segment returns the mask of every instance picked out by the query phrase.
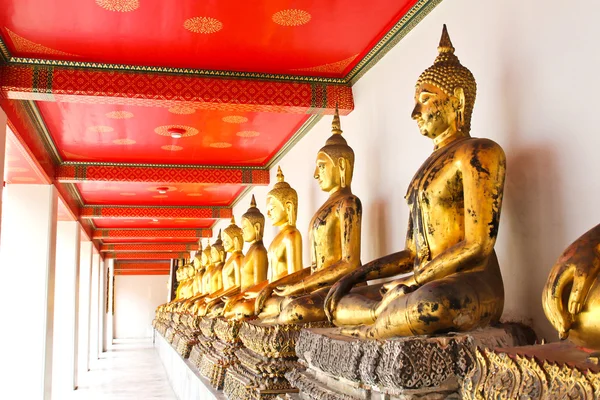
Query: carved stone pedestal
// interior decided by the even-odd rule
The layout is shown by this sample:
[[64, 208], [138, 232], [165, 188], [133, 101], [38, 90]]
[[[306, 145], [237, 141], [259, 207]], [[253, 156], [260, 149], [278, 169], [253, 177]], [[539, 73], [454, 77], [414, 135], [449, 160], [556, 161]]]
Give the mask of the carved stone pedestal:
[[475, 365], [466, 376], [462, 384], [461, 391], [463, 399], [541, 399], [600, 399], [600, 367], [597, 354], [588, 349], [584, 349], [567, 342], [542, 345], [497, 349], [493, 350], [477, 348]]
[[300, 399], [345, 399], [395, 399], [402, 400], [425, 399], [429, 400], [458, 399], [461, 380], [475, 364], [476, 347], [491, 348], [517, 346], [531, 343], [536, 338], [531, 329], [519, 325], [508, 324], [466, 333], [439, 336], [422, 336], [399, 338], [381, 341], [360, 339], [337, 335], [333, 329], [312, 329], [301, 331], [296, 348], [299, 359], [308, 369], [295, 369], [286, 374], [289, 381], [300, 390]]
[[239, 335], [244, 348], [237, 351], [236, 355], [239, 362], [228, 369], [225, 377], [224, 392], [230, 400], [261, 399], [274, 399], [281, 394], [298, 392], [285, 377], [285, 373], [300, 367], [295, 350], [296, 341], [303, 328], [328, 326], [328, 323], [317, 323], [297, 325], [269, 325], [253, 321], [243, 321]]
[[211, 318], [199, 318], [197, 321], [197, 325], [200, 333], [196, 337], [196, 341], [191, 350], [189, 359], [198, 370], [200, 370], [203, 357], [212, 347], [213, 343], [215, 340], [214, 329], [215, 319]]
[[238, 321], [221, 318], [216, 318], [214, 325], [214, 333], [217, 338], [203, 356], [201, 362], [200, 373], [207, 378], [215, 389], [222, 390], [226, 372], [229, 367], [238, 362], [235, 353], [241, 347], [238, 336], [239, 330], [241, 323]]

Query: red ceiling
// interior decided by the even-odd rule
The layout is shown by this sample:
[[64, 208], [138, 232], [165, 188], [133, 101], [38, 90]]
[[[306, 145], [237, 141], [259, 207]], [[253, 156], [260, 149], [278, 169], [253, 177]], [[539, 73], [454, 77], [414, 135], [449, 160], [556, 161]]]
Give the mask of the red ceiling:
[[[131, 182], [83, 182], [76, 185], [80, 192], [85, 203], [89, 205], [99, 204], [114, 205], [202, 205], [222, 206], [229, 205], [244, 190], [245, 186], [233, 184], [184, 184], [172, 183], [168, 185]], [[158, 192], [158, 188], [167, 188], [167, 193], [162, 194]]]
[[[297, 0], [232, 1], [164, 0], [54, 0], [50, 2], [42, 0], [4, 0], [0, 17], [0, 26], [11, 52], [18, 56], [140, 65], [324, 76], [344, 76], [381, 37], [415, 4], [417, 0], [333, 0], [321, 1]], [[124, 5], [120, 12], [115, 9], [116, 4]]]
[[[37, 102], [39, 109], [62, 156], [65, 161], [185, 164], [261, 166], [271, 158], [307, 119], [310, 115], [266, 113], [238, 113], [198, 110], [191, 114], [176, 114], [165, 108], [134, 106], [117, 106], [105, 104], [86, 104], [47, 102]], [[180, 126], [188, 132], [182, 138], [174, 139], [165, 133], [169, 126]], [[181, 107], [172, 111], [191, 111]]]

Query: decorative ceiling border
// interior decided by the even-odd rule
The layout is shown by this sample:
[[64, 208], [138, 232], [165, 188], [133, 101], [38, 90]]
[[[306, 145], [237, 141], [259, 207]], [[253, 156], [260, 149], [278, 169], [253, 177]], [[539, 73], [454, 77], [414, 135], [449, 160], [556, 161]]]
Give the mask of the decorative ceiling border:
[[130, 163], [108, 162], [94, 162], [72, 161], [63, 161], [59, 166], [72, 166], [76, 167], [81, 166], [103, 166], [126, 167], [162, 168], [202, 168], [225, 169], [261, 170], [269, 169], [266, 166], [237, 166], [219, 165], [197, 164], [164, 164], [142, 163]]
[[33, 58], [17, 57], [12, 56], [5, 42], [0, 36], [0, 53], [5, 62], [12, 64], [22, 64], [63, 67], [68, 68], [86, 68], [98, 70], [128, 71], [150, 73], [161, 73], [177, 75], [186, 75], [208, 77], [250, 79], [273, 81], [296, 82], [313, 82], [345, 85], [349, 84], [353, 85], [426, 16], [443, 0], [419, 0], [383, 37], [356, 65], [345, 77], [341, 78], [279, 74], [233, 71], [214, 70], [131, 65], [59, 60], [49, 60]]
[[[11, 64], [16, 64], [47, 66], [70, 68], [82, 68], [96, 70], [105, 70], [125, 72], [158, 73], [173, 75], [236, 79], [245, 79], [267, 81], [314, 83], [324, 83], [345, 85], [348, 82], [343, 78], [335, 78], [312, 76], [277, 74], [233, 71], [179, 68], [129, 65], [123, 64], [112, 64], [88, 62], [56, 60], [51, 60], [32, 58], [15, 57], [9, 55], [7, 62]], [[1, 46], [7, 47], [0, 37]]]
[[344, 80], [352, 86], [388, 52], [402, 39], [443, 0], [419, 0], [386, 34], [346, 76]]

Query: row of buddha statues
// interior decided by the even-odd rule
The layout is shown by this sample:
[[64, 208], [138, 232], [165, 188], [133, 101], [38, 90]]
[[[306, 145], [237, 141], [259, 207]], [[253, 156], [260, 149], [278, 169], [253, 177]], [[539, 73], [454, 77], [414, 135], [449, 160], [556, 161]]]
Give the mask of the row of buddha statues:
[[[171, 312], [238, 320], [256, 320], [263, 324], [303, 324], [328, 320], [340, 335], [369, 339], [377, 339], [469, 331], [497, 324], [502, 314], [505, 296], [501, 272], [494, 248], [498, 234], [505, 182], [506, 158], [502, 148], [492, 140], [470, 136], [471, 119], [476, 95], [476, 82], [470, 71], [461, 64], [444, 25], [436, 60], [417, 80], [412, 114], [421, 134], [433, 141], [434, 149], [415, 174], [406, 191], [409, 214], [406, 241], [401, 251], [364, 263], [361, 259], [361, 201], [351, 190], [356, 155], [343, 136], [337, 110], [332, 123], [332, 134], [317, 154], [314, 175], [321, 189], [329, 195], [310, 221], [308, 233], [311, 259], [308, 268], [304, 265], [301, 234], [296, 227], [298, 197], [279, 168], [276, 182], [266, 198], [266, 215], [279, 231], [266, 250], [262, 240], [265, 220], [253, 196], [250, 207], [241, 217], [239, 227], [234, 221], [201, 250], [191, 262], [177, 270], [178, 287], [175, 300], [159, 307], [156, 313]], [[552, 269], [542, 298], [546, 314], [563, 339], [568, 337], [580, 345], [600, 349], [600, 228], [599, 224], [568, 248]], [[373, 285], [367, 282], [385, 278], [387, 282]], [[244, 242], [250, 245], [243, 255]]]

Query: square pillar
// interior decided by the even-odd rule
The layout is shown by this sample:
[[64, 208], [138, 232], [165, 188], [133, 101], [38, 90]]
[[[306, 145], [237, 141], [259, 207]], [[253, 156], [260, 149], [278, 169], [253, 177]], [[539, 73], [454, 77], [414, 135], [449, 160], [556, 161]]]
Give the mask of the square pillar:
[[108, 351], [112, 345], [113, 337], [113, 319], [112, 306], [113, 308], [112, 300], [113, 288], [114, 266], [114, 259], [105, 260], [105, 270], [104, 274], [106, 281], [105, 300], [104, 327], [104, 332], [103, 351]]
[[100, 271], [100, 263], [101, 265], [100, 255], [94, 247], [93, 252], [92, 259], [90, 299], [89, 342], [88, 369], [89, 370], [92, 361], [96, 361], [98, 359], [99, 327], [99, 303]]
[[54, 349], [53, 372], [53, 397], [62, 398], [76, 388], [77, 366], [78, 328], [77, 301], [79, 293], [78, 271], [80, 260], [81, 227], [77, 221], [58, 221], [57, 227], [55, 290], [54, 315]]
[[52, 373], [53, 330], [55, 263], [57, 196], [56, 188], [51, 185], [21, 185], [11, 184], [4, 189], [4, 210], [1, 229], [3, 233], [0, 245], [0, 265], [2, 269], [2, 276], [0, 280], [0, 304], [5, 305], [2, 312], [3, 327], [0, 331], [0, 369], [2, 373], [2, 383], [0, 387], [0, 398], [51, 399]]
[[6, 153], [6, 139], [7, 123], [7, 119], [6, 115], [2, 109], [0, 109], [0, 242], [1, 240], [1, 231], [2, 209], [2, 193], [3, 189], [4, 177], [4, 169]]
[[80, 248], [79, 290], [79, 300], [78, 313], [79, 317], [78, 326], [78, 373], [88, 372], [89, 368], [89, 346], [90, 302], [91, 276], [93, 245], [92, 241], [82, 241]]

